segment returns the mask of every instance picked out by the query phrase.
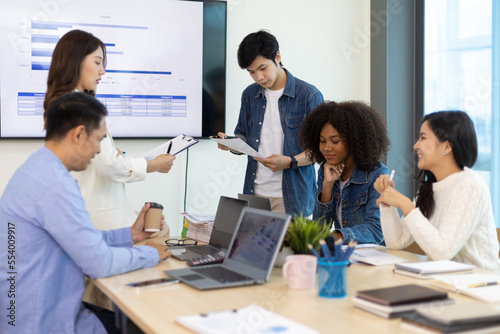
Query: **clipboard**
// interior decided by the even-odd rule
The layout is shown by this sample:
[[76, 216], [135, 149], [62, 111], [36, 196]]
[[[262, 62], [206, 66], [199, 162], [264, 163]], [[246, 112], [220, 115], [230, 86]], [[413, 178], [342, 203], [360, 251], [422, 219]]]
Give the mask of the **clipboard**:
[[198, 143], [198, 140], [194, 139], [193, 137], [182, 134], [158, 146], [152, 150], [144, 154], [143, 157], [147, 160], [151, 160], [157, 157], [158, 155], [163, 154], [170, 152], [171, 155], [176, 155], [188, 148]]

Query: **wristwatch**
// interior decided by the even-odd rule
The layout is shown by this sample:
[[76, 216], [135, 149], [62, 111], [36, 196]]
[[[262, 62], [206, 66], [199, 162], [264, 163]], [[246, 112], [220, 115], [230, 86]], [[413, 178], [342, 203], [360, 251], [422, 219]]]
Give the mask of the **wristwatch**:
[[288, 167], [292, 170], [296, 170], [298, 167], [298, 163], [294, 156], [290, 156], [291, 160], [290, 167]]

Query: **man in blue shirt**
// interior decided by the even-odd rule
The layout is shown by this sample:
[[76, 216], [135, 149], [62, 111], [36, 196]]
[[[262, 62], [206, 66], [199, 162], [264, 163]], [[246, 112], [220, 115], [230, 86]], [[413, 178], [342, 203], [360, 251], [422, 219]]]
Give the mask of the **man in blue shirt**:
[[[323, 96], [317, 88], [295, 77], [287, 70], [283, 68], [278, 42], [274, 35], [262, 30], [245, 37], [238, 48], [238, 62], [240, 67], [247, 70], [255, 82], [246, 88], [242, 95], [239, 119], [234, 134], [266, 158], [255, 158], [248, 156], [248, 160], [243, 193], [270, 198], [273, 211], [278, 211], [307, 216], [311, 214], [315, 205], [316, 179], [314, 167], [306, 157], [299, 143], [299, 134], [302, 121], [315, 107], [323, 102]], [[222, 138], [227, 137], [223, 132], [217, 135]], [[226, 150], [229, 148], [219, 144], [219, 148]]]
[[145, 206], [132, 227], [109, 231], [97, 231], [90, 220], [78, 185], [68, 172], [84, 170], [92, 159], [100, 150], [100, 142], [106, 135], [105, 116], [108, 112], [99, 101], [83, 93], [67, 93], [58, 98], [47, 111], [47, 117], [45, 145], [35, 152], [15, 173], [8, 184], [0, 200], [0, 259], [1, 333], [106, 333], [104, 327], [95, 315], [84, 308], [81, 301], [84, 290], [85, 275], [95, 279], [153, 266], [170, 255], [166, 248], [150, 241], [147, 246], [133, 247], [131, 242], [144, 240], [150, 233], [144, 231], [144, 216], [149, 206]]

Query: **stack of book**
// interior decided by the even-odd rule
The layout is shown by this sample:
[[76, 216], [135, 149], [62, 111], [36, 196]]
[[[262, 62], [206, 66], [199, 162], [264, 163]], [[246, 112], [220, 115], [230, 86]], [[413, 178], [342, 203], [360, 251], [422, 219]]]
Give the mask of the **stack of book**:
[[458, 304], [435, 307], [420, 308], [410, 313], [402, 315], [403, 320], [401, 324], [402, 328], [418, 333], [500, 333], [500, 305], [495, 306], [477, 302], [470, 302]]
[[210, 238], [213, 227], [215, 215], [203, 216], [186, 213], [183, 213], [184, 219], [184, 226], [182, 236], [193, 239], [203, 242], [208, 243]]
[[393, 318], [400, 317], [406, 313], [411, 312], [420, 307], [432, 305], [441, 306], [454, 303], [454, 300], [449, 298], [446, 292], [437, 290], [423, 286], [414, 284], [404, 285], [377, 289], [358, 291], [356, 296], [352, 299], [355, 307], [359, 308], [384, 318]]

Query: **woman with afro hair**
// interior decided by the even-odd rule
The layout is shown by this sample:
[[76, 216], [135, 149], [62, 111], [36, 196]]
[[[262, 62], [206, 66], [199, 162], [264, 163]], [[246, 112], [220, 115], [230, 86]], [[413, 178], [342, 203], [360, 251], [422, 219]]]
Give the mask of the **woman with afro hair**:
[[380, 175], [387, 174], [389, 169], [378, 160], [387, 153], [390, 143], [387, 134], [386, 126], [380, 115], [371, 107], [360, 101], [326, 102], [314, 109], [303, 122], [300, 139], [307, 156], [311, 160], [321, 164], [318, 171], [318, 192], [313, 217], [315, 219], [323, 219], [325, 223], [330, 224], [333, 237], [337, 240], [342, 240], [344, 244], [352, 240], [362, 243], [383, 244], [384, 239], [380, 223], [380, 210], [376, 203], [379, 194], [374, 188], [374, 183]]

